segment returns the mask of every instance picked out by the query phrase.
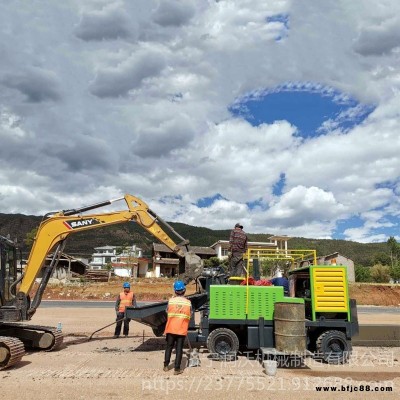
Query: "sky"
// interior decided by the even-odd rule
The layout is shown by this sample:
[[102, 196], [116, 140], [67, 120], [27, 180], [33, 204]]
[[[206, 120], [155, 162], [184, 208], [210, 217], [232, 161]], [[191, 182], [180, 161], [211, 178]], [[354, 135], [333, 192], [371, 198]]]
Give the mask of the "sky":
[[[343, 239], [361, 242], [382, 242], [393, 236], [399, 239], [400, 188], [400, 3], [396, 0], [328, 0], [324, 1], [254, 0], [85, 0], [0, 1], [0, 212], [42, 215], [48, 212], [93, 204], [129, 193], [140, 198], [166, 220], [216, 229], [230, 229], [239, 221], [247, 232], [306, 237]], [[124, 203], [117, 203], [116, 209], [125, 209]]]

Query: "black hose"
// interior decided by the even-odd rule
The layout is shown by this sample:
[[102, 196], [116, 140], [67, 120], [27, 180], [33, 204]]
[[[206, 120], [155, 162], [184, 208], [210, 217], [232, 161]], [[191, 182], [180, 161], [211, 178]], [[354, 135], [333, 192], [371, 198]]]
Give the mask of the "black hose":
[[112, 323], [105, 326], [93, 332], [90, 336], [88, 340], [89, 341], [91, 340], [94, 334], [112, 325], [116, 324], [116, 323], [124, 320], [125, 319], [125, 315], [123, 318], [118, 319]]

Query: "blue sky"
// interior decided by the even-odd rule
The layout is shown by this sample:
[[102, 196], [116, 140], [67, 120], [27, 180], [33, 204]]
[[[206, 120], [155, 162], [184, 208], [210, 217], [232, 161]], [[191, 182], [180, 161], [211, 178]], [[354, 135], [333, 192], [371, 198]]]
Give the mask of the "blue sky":
[[0, 212], [42, 215], [50, 211], [72, 208], [116, 198], [128, 192], [140, 198], [165, 219], [215, 229], [230, 229], [239, 220], [248, 232], [280, 234], [313, 238], [341, 238], [362, 242], [386, 241], [389, 236], [399, 237], [400, 193], [400, 108], [399, 51], [400, 1], [390, 0], [377, 6], [374, 0], [325, 2], [281, 0], [250, 1], [153, 0], [134, 2], [126, 0], [100, 0], [84, 2], [44, 0], [40, 2], [0, 2], [0, 45], [2, 57], [0, 70]]
[[[273, 123], [280, 120], [286, 120], [298, 128], [298, 135], [304, 138], [317, 136], [324, 133], [323, 127], [323, 123], [330, 120], [337, 121], [337, 128], [346, 131], [361, 123], [373, 110], [374, 107], [370, 105], [361, 105], [352, 99], [348, 99], [340, 101], [336, 100], [338, 94], [326, 95], [315, 92], [282, 90], [277, 92], [270, 93], [255, 99], [251, 99], [238, 103], [232, 111], [234, 115], [243, 117], [253, 125], [257, 126], [263, 123]], [[341, 118], [347, 111], [359, 107], [360, 111], [356, 116], [345, 118]]]

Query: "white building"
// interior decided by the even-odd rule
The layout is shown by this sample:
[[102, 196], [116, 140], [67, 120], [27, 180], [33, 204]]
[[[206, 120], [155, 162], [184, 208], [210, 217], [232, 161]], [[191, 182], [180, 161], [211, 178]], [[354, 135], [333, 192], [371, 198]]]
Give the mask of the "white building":
[[[269, 237], [270, 241], [266, 242], [248, 242], [248, 247], [252, 249], [262, 248], [265, 249], [272, 248], [270, 249], [288, 250], [287, 242], [291, 238], [283, 234], [283, 236], [273, 236]], [[216, 252], [218, 258], [222, 260], [228, 257], [229, 247], [229, 240], [220, 240], [209, 247], [213, 248]]]
[[[159, 277], [163, 276], [168, 277], [173, 277], [179, 275], [179, 257], [172, 250], [168, 248], [165, 244], [153, 243], [153, 271], [147, 275], [150, 277]], [[209, 247], [195, 246], [189, 246], [189, 250], [193, 251], [197, 255], [202, 259], [208, 259], [212, 257], [216, 257], [216, 253], [215, 250]]]
[[[355, 269], [353, 260], [352, 260], [345, 256], [337, 252], [331, 254], [317, 257], [317, 265], [342, 265], [347, 267], [347, 276], [349, 282], [355, 282]], [[308, 266], [313, 264], [313, 260], [309, 259], [305, 259], [299, 263], [299, 267], [303, 267]]]
[[[138, 276], [145, 276], [148, 265], [148, 260], [143, 257], [143, 250], [135, 245], [129, 246], [111, 246], [107, 245], [100, 247], [96, 247], [95, 251], [92, 255], [92, 259], [90, 263], [90, 269], [104, 269], [107, 264], [111, 264], [116, 272], [120, 269], [129, 269], [130, 271], [129, 276], [137, 277]], [[126, 276], [126, 272], [121, 272], [121, 276]]]
[[110, 246], [106, 245], [108, 246], [97, 247], [96, 246], [95, 251], [92, 255], [90, 264], [90, 269], [100, 269], [104, 268], [107, 264], [112, 262], [112, 259], [115, 259], [116, 255], [116, 246]]

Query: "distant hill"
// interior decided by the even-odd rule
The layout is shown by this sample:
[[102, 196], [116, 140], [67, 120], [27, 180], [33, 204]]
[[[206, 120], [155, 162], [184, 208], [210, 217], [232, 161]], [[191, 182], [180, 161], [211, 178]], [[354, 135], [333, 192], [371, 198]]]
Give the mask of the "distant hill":
[[[344, 240], [322, 239], [311, 239], [294, 237], [289, 240], [288, 245], [290, 249], [309, 249], [316, 250], [318, 255], [328, 255], [337, 252], [353, 260], [356, 264], [365, 265], [373, 265], [373, 260], [375, 255], [388, 252], [388, 248], [386, 243], [371, 243], [367, 244]], [[170, 223], [183, 237], [188, 238], [193, 245], [203, 245], [208, 246], [219, 240], [229, 240], [230, 230], [213, 230], [201, 227], [196, 227], [180, 223]], [[272, 233], [260, 234], [255, 234], [247, 233], [250, 241], [255, 241], [264, 242], [268, 241]]]
[[[120, 246], [135, 243], [144, 250], [145, 255], [150, 256], [152, 245], [156, 240], [152, 235], [135, 223], [127, 223], [79, 233], [69, 236], [65, 251], [69, 254], [76, 256], [89, 258], [95, 247], [106, 245], [113, 245]], [[289, 242], [289, 249], [315, 249], [318, 255], [326, 255], [337, 251], [360, 265], [372, 265], [374, 256], [388, 251], [386, 243], [377, 243], [365, 244], [342, 240], [292, 238]], [[10, 235], [11, 240], [16, 238], [25, 258], [29, 253], [29, 249], [24, 242], [27, 233], [40, 224], [42, 217], [22, 214], [0, 214], [0, 235], [6, 236]], [[171, 226], [183, 237], [190, 240], [191, 245], [202, 246], [210, 246], [218, 240], [229, 240], [230, 230], [214, 230], [202, 227], [197, 227], [181, 223], [170, 222]], [[255, 234], [247, 233], [250, 241], [267, 241], [272, 234]], [[179, 244], [180, 240], [171, 234], [171, 238]]]

